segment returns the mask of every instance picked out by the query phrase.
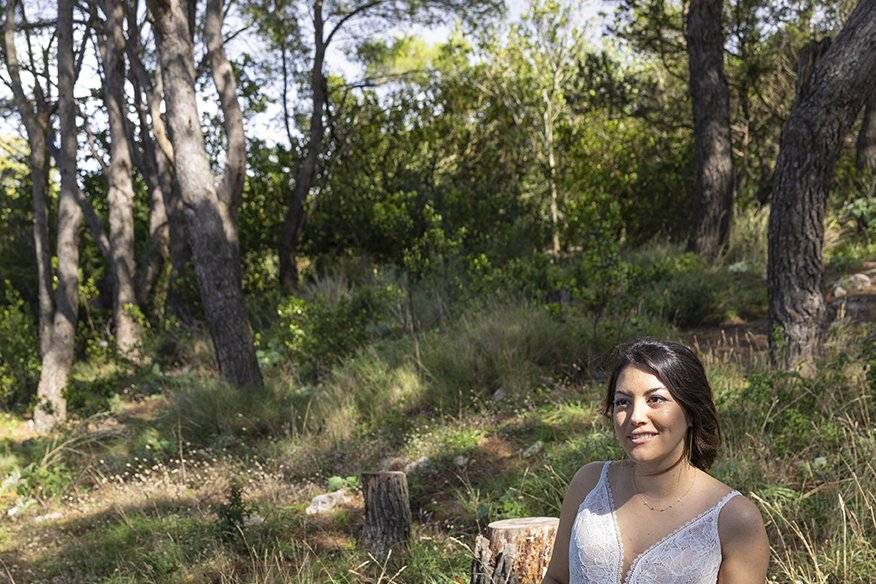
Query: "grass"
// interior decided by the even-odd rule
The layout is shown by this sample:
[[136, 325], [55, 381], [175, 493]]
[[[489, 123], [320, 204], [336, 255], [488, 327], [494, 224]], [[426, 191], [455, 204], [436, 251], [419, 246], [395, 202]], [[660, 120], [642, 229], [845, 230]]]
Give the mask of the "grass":
[[[316, 379], [303, 379], [284, 361], [266, 370], [266, 389], [243, 394], [216, 382], [212, 362], [189, 332], [174, 331], [174, 340], [162, 344], [169, 361], [141, 371], [96, 363], [78, 370], [79, 394], [98, 386], [100, 400], [80, 400], [79, 419], [54, 437], [34, 437], [13, 416], [0, 417], [0, 471], [9, 478], [0, 491], [2, 508], [26, 507], [18, 519], [0, 522], [0, 570], [11, 582], [108, 583], [465, 583], [473, 537], [493, 519], [557, 514], [567, 479], [585, 462], [619, 457], [619, 449], [599, 408], [602, 399], [605, 351], [621, 339], [647, 334], [692, 340], [673, 311], [695, 304], [705, 288], [678, 284], [684, 277], [714, 292], [728, 275], [727, 266], [707, 269], [674, 248], [656, 246], [650, 254], [627, 258], [648, 275], [648, 290], [676, 290], [609, 310], [597, 318], [574, 304], [559, 307], [507, 297], [452, 308], [456, 316], [413, 336], [401, 326], [393, 336], [379, 333]], [[771, 371], [763, 349], [744, 335], [698, 335], [699, 348], [714, 388], [726, 443], [713, 474], [753, 498], [765, 517], [772, 547], [771, 583], [865, 583], [876, 570], [876, 489], [872, 348], [864, 342], [866, 327], [847, 322], [832, 329], [826, 354], [814, 379]], [[347, 477], [391, 463], [405, 465], [425, 456], [429, 462], [408, 474], [415, 525], [410, 551], [389, 560], [370, 558], [356, 544], [362, 520], [362, 498], [329, 516], [309, 516], [303, 511], [313, 496], [328, 491], [330, 476]], [[740, 314], [758, 315], [761, 290], [742, 281], [732, 303]], [[242, 485], [239, 513], [227, 514], [231, 484]], [[707, 296], [703, 313], [726, 314], [716, 295]], [[730, 265], [757, 256], [743, 243]], [[229, 516], [241, 535], [227, 536]]]

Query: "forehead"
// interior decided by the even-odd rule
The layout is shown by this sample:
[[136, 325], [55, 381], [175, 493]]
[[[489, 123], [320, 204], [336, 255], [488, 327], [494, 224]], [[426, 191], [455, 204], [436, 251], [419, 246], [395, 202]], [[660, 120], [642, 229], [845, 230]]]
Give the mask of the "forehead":
[[661, 380], [651, 373], [634, 365], [627, 365], [621, 370], [616, 383], [615, 390], [630, 394], [636, 394], [643, 393], [656, 388], [665, 388], [666, 386]]

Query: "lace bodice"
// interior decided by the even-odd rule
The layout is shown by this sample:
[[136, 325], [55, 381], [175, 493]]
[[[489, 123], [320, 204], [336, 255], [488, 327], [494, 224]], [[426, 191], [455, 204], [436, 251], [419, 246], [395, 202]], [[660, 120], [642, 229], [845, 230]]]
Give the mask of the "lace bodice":
[[732, 491], [703, 513], [657, 542], [633, 560], [622, 583], [623, 544], [621, 539], [607, 475], [611, 462], [606, 462], [603, 467], [598, 483], [587, 495], [579, 507], [571, 532], [569, 555], [569, 584], [716, 584], [722, 557], [718, 529], [718, 517], [723, 506], [739, 492]]

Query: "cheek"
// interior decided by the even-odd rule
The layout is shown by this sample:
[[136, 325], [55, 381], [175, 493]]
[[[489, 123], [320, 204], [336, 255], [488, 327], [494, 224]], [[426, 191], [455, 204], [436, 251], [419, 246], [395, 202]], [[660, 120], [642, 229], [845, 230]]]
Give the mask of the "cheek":
[[675, 429], [686, 430], [687, 424], [685, 415], [683, 409], [676, 404], [668, 404], [654, 413], [652, 420], [667, 429]]

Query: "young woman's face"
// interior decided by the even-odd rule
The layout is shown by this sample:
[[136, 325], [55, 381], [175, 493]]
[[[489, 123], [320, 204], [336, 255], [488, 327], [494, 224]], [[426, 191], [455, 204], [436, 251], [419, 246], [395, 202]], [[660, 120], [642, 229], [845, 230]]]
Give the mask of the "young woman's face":
[[612, 417], [616, 436], [629, 458], [638, 463], [658, 463], [665, 460], [675, 463], [684, 451], [684, 441], [688, 428], [688, 423], [682, 406], [674, 400], [668, 389], [657, 377], [633, 365], [627, 365], [621, 370], [615, 388]]

